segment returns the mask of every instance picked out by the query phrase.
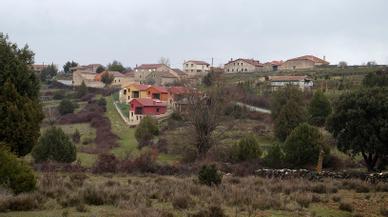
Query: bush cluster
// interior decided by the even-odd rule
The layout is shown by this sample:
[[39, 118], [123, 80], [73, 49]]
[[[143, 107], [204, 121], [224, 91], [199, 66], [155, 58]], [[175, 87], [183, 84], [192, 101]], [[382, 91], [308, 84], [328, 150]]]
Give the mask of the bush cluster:
[[28, 192], [34, 190], [36, 185], [36, 178], [32, 170], [26, 163], [21, 160], [17, 159], [17, 157], [13, 154], [4, 148], [2, 144], [0, 144], [0, 186], [4, 186], [4, 187], [12, 189], [14, 193]]
[[222, 175], [217, 169], [215, 165], [204, 165], [199, 172], [198, 177], [200, 183], [203, 184], [210, 186], [214, 185], [218, 185], [221, 184], [222, 180]]
[[51, 160], [59, 162], [63, 162], [68, 163], [72, 162], [76, 160], [76, 149], [75, 145], [71, 142], [69, 137], [65, 134], [61, 128], [54, 127], [50, 127], [49, 129], [45, 131], [39, 140], [39, 144], [34, 147], [32, 151], [32, 155], [36, 162], [41, 162]]

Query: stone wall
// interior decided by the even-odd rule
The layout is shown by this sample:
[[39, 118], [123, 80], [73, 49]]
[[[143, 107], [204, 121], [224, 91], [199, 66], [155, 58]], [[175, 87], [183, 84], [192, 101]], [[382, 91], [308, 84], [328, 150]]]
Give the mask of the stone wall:
[[388, 182], [388, 172], [382, 173], [367, 173], [347, 171], [322, 171], [321, 173], [317, 173], [317, 172], [304, 169], [295, 169], [297, 170], [289, 169], [257, 169], [255, 175], [266, 178], [278, 178], [282, 179], [295, 178], [305, 178], [311, 180], [319, 180], [323, 178], [347, 179], [359, 179], [371, 182]]

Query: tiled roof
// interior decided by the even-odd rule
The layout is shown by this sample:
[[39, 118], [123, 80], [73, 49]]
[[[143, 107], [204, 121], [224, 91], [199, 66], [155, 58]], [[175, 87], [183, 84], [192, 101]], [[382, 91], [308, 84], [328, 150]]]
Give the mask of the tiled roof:
[[269, 76], [269, 80], [272, 81], [302, 81], [308, 79], [308, 77], [306, 76]]
[[166, 78], [174, 78], [178, 77], [173, 74], [167, 71], [162, 71], [158, 72], [153, 72], [157, 74], [157, 76], [163, 77]]
[[177, 68], [172, 68], [172, 70], [178, 74], [180, 76], [186, 75], [186, 73], [181, 70]]
[[107, 71], [115, 77], [124, 77], [126, 76], [118, 71]]
[[330, 63], [322, 59], [312, 55], [304, 55], [306, 56], [302, 56], [287, 60], [288, 61], [303, 60], [307, 60], [311, 61], [315, 63], [325, 64], [329, 64]]
[[229, 61], [227, 64], [228, 64], [238, 61], [243, 61], [249, 64], [253, 65], [257, 67], [263, 67], [263, 63], [262, 65], [258, 60], [250, 59], [246, 59], [240, 58], [238, 59]]
[[166, 104], [159, 100], [152, 99], [146, 98], [134, 98], [136, 99], [132, 99], [132, 101], [136, 101], [143, 106], [166, 106]]
[[272, 62], [268, 62], [265, 64], [270, 64], [274, 66], [279, 66], [283, 64], [283, 61], [270, 61]]
[[189, 60], [184, 63], [191, 62], [198, 65], [210, 65], [210, 64], [204, 61], [193, 60]]
[[148, 88], [153, 88], [162, 93], [168, 93], [167, 89], [165, 87], [157, 86], [151, 86]]
[[164, 65], [165, 64], [143, 64], [139, 66], [134, 69], [155, 69], [160, 67]]

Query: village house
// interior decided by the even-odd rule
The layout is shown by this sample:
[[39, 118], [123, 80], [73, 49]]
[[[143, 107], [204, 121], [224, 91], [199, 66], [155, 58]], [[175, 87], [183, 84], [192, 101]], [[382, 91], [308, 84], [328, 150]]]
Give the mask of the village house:
[[123, 103], [128, 103], [133, 99], [144, 98], [148, 98], [148, 96], [147, 89], [151, 86], [149, 85], [148, 85], [132, 83], [127, 86], [123, 88], [119, 91], [119, 101]]
[[268, 76], [268, 79], [266, 79], [270, 82], [272, 90], [276, 90], [279, 88], [284, 87], [287, 85], [291, 85], [296, 86], [303, 90], [306, 89], [313, 87], [313, 83], [312, 79], [311, 79], [306, 76]]
[[244, 59], [240, 58], [235, 60], [231, 59], [228, 63], [224, 65], [224, 72], [227, 73], [242, 73], [259, 72], [264, 70], [264, 66], [258, 60], [250, 59]]
[[70, 69], [71, 72], [78, 71], [82, 71], [92, 73], [96, 73], [98, 67], [103, 66], [100, 64], [90, 64], [88, 65], [84, 65], [80, 66], [72, 67]]
[[[166, 85], [173, 84], [179, 80], [181, 80], [180, 79], [176, 72], [172, 70], [170, 71], [154, 71], [148, 74], [145, 79], [142, 83], [148, 83], [152, 84], [165, 86]], [[170, 72], [173, 71], [174, 73]]]
[[135, 67], [134, 72], [135, 76], [135, 80], [139, 82], [142, 82], [146, 81], [147, 77], [149, 77], [148, 75], [152, 73], [153, 72], [169, 72], [175, 75], [176, 76], [178, 76], [170, 67], [164, 64], [143, 64], [139, 66], [137, 66]]
[[113, 76], [113, 80], [111, 84], [113, 86], [125, 87], [126, 86], [134, 82], [134, 73], [128, 72], [130, 73], [124, 74], [117, 71], [105, 71], [98, 74], [95, 77], [96, 82], [97, 81], [101, 81], [102, 76], [107, 73]]
[[187, 107], [188, 103], [187, 97], [188, 97], [191, 91], [189, 90], [191, 89], [181, 86], [173, 86], [168, 89], [169, 95], [169, 106], [176, 111], [181, 112]]
[[192, 60], [188, 60], [190, 61], [185, 61], [183, 64], [183, 70], [189, 77], [198, 76], [203, 76], [207, 74], [209, 72], [210, 68], [210, 64], [204, 61]]
[[299, 57], [291, 59], [290, 59], [284, 62], [280, 67], [281, 70], [292, 70], [305, 69], [309, 69], [313, 68], [317, 66], [329, 65], [329, 62], [327, 62], [324, 56], [323, 59], [321, 59], [312, 55], [307, 55]]
[[157, 86], [150, 86], [146, 89], [147, 93], [147, 98], [149, 98], [166, 102], [169, 100], [169, 93], [167, 89], [163, 87]]
[[273, 72], [278, 71], [280, 67], [283, 63], [283, 61], [273, 61], [265, 63], [263, 65], [263, 70], [267, 72]]
[[97, 81], [96, 78], [96, 73], [91, 72], [87, 71], [82, 71], [78, 70], [73, 72], [73, 76], [72, 85], [75, 86], [79, 86], [84, 82], [87, 87], [98, 88], [102, 88], [106, 85], [100, 81]]
[[50, 65], [40, 64], [32, 64], [31, 66], [30, 64], [32, 71], [33, 69], [34, 73], [38, 74], [43, 71], [43, 69], [49, 66]]
[[130, 101], [129, 120], [130, 125], [135, 125], [139, 124], [142, 119], [146, 116], [152, 116], [157, 117], [162, 115], [166, 113], [167, 111], [167, 107], [166, 103], [159, 100], [152, 99], [146, 98], [135, 98]]

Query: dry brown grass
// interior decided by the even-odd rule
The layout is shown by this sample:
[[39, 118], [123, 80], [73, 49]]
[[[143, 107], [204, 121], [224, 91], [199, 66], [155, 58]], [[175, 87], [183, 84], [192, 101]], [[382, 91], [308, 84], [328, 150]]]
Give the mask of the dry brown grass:
[[[287, 213], [298, 213], [302, 216], [308, 215], [312, 205], [327, 207], [331, 209], [351, 211], [358, 214], [374, 214], [370, 216], [382, 215], [380, 209], [387, 204], [388, 197], [384, 191], [383, 184], [374, 185], [355, 181], [341, 181], [329, 179], [317, 182], [300, 179], [279, 180], [275, 179], [266, 179], [252, 176], [240, 178], [227, 176], [223, 178], [223, 183], [217, 187], [211, 187], [199, 184], [195, 177], [149, 176], [140, 177], [119, 175], [111, 176], [99, 176], [92, 174], [66, 174], [48, 173], [42, 175], [39, 181], [38, 191], [32, 193], [15, 196], [0, 190], [0, 212], [16, 210], [39, 210], [63, 208], [72, 208], [80, 212], [88, 212], [90, 206], [111, 206], [118, 210], [122, 210], [123, 216], [209, 216], [211, 212], [217, 213], [221, 216], [247, 216], [258, 216], [278, 210]], [[363, 189], [368, 189], [368, 193], [360, 193], [359, 186]], [[372, 205], [365, 206], [365, 201], [373, 201]], [[347, 204], [355, 204], [350, 208]]]

